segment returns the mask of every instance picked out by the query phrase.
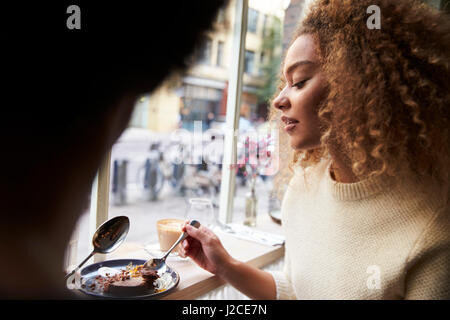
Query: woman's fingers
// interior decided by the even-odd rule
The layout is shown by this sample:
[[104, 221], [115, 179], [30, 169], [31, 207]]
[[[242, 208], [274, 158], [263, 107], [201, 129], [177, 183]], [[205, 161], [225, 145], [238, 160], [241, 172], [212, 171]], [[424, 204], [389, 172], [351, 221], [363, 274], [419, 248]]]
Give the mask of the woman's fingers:
[[184, 254], [185, 256], [189, 256], [195, 248], [201, 247], [201, 243], [197, 240], [191, 237], [190, 239], [189, 237], [187, 238], [181, 242], [178, 250]]
[[188, 257], [188, 252], [190, 248], [189, 243], [190, 242], [186, 239], [181, 242], [179, 247], [178, 250], [179, 253], [184, 259], [187, 255]]
[[190, 221], [186, 221], [182, 228], [182, 232], [187, 232], [189, 236], [203, 243], [207, 241], [209, 237], [215, 236], [214, 235], [209, 229], [202, 225], [201, 224], [199, 228], [194, 227], [188, 223]]
[[178, 253], [182, 258], [186, 258], [187, 256], [186, 248], [185, 250], [184, 248], [180, 246], [178, 249]]
[[207, 243], [210, 236], [210, 235], [207, 228], [201, 225], [199, 228], [196, 228], [190, 225], [186, 225], [186, 231], [190, 237], [198, 241], [203, 245]]
[[189, 220], [185, 220], [184, 224], [182, 226], [182, 230], [181, 228], [182, 232], [186, 232], [186, 225], [190, 224], [189, 223]]

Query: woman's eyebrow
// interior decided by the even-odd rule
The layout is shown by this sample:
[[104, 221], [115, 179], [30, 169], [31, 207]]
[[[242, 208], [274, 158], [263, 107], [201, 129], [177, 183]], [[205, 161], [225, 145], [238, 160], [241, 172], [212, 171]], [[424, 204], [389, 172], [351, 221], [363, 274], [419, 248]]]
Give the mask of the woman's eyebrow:
[[294, 63], [287, 68], [285, 73], [286, 77], [295, 69], [299, 67], [299, 66], [308, 65], [315, 65], [315, 63], [309, 60], [301, 60], [303, 61], [298, 61]]

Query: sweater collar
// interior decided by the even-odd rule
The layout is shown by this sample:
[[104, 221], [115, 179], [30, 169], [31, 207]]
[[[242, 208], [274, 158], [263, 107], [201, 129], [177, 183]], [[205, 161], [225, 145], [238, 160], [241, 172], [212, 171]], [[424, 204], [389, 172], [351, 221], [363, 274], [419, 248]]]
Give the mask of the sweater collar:
[[330, 170], [331, 162], [330, 160], [326, 166], [325, 179], [326, 183], [330, 190], [332, 195], [338, 200], [347, 201], [353, 201], [362, 199], [370, 197], [375, 195], [392, 186], [393, 179], [386, 175], [381, 175], [373, 176], [363, 180], [353, 183], [343, 183], [335, 181], [331, 176]]

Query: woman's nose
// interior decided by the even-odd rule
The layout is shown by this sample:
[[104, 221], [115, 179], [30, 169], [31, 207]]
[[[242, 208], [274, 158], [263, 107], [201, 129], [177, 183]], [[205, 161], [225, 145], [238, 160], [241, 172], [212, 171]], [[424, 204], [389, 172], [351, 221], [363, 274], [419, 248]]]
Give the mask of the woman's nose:
[[290, 102], [288, 98], [281, 92], [275, 99], [273, 102], [274, 107], [279, 110], [282, 111], [290, 108]]

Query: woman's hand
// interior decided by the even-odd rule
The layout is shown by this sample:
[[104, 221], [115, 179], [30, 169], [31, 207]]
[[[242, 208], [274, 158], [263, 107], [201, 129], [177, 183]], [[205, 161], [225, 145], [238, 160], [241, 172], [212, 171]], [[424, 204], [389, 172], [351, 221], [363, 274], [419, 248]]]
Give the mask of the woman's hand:
[[225, 249], [216, 235], [202, 224], [198, 229], [190, 225], [188, 220], [182, 228], [182, 232], [187, 232], [189, 236], [180, 243], [179, 252], [182, 257], [189, 257], [202, 268], [218, 276], [249, 297], [253, 299], [276, 299], [276, 288], [274, 280], [270, 273], [263, 271], [232, 258]]
[[232, 263], [233, 259], [228, 253], [222, 245], [218, 237], [208, 228], [202, 225], [198, 229], [190, 225], [187, 220], [182, 228], [182, 232], [187, 232], [189, 236], [184, 240], [181, 243], [179, 247], [179, 254], [183, 257], [189, 257], [202, 268], [221, 277], [226, 272], [226, 268]]

